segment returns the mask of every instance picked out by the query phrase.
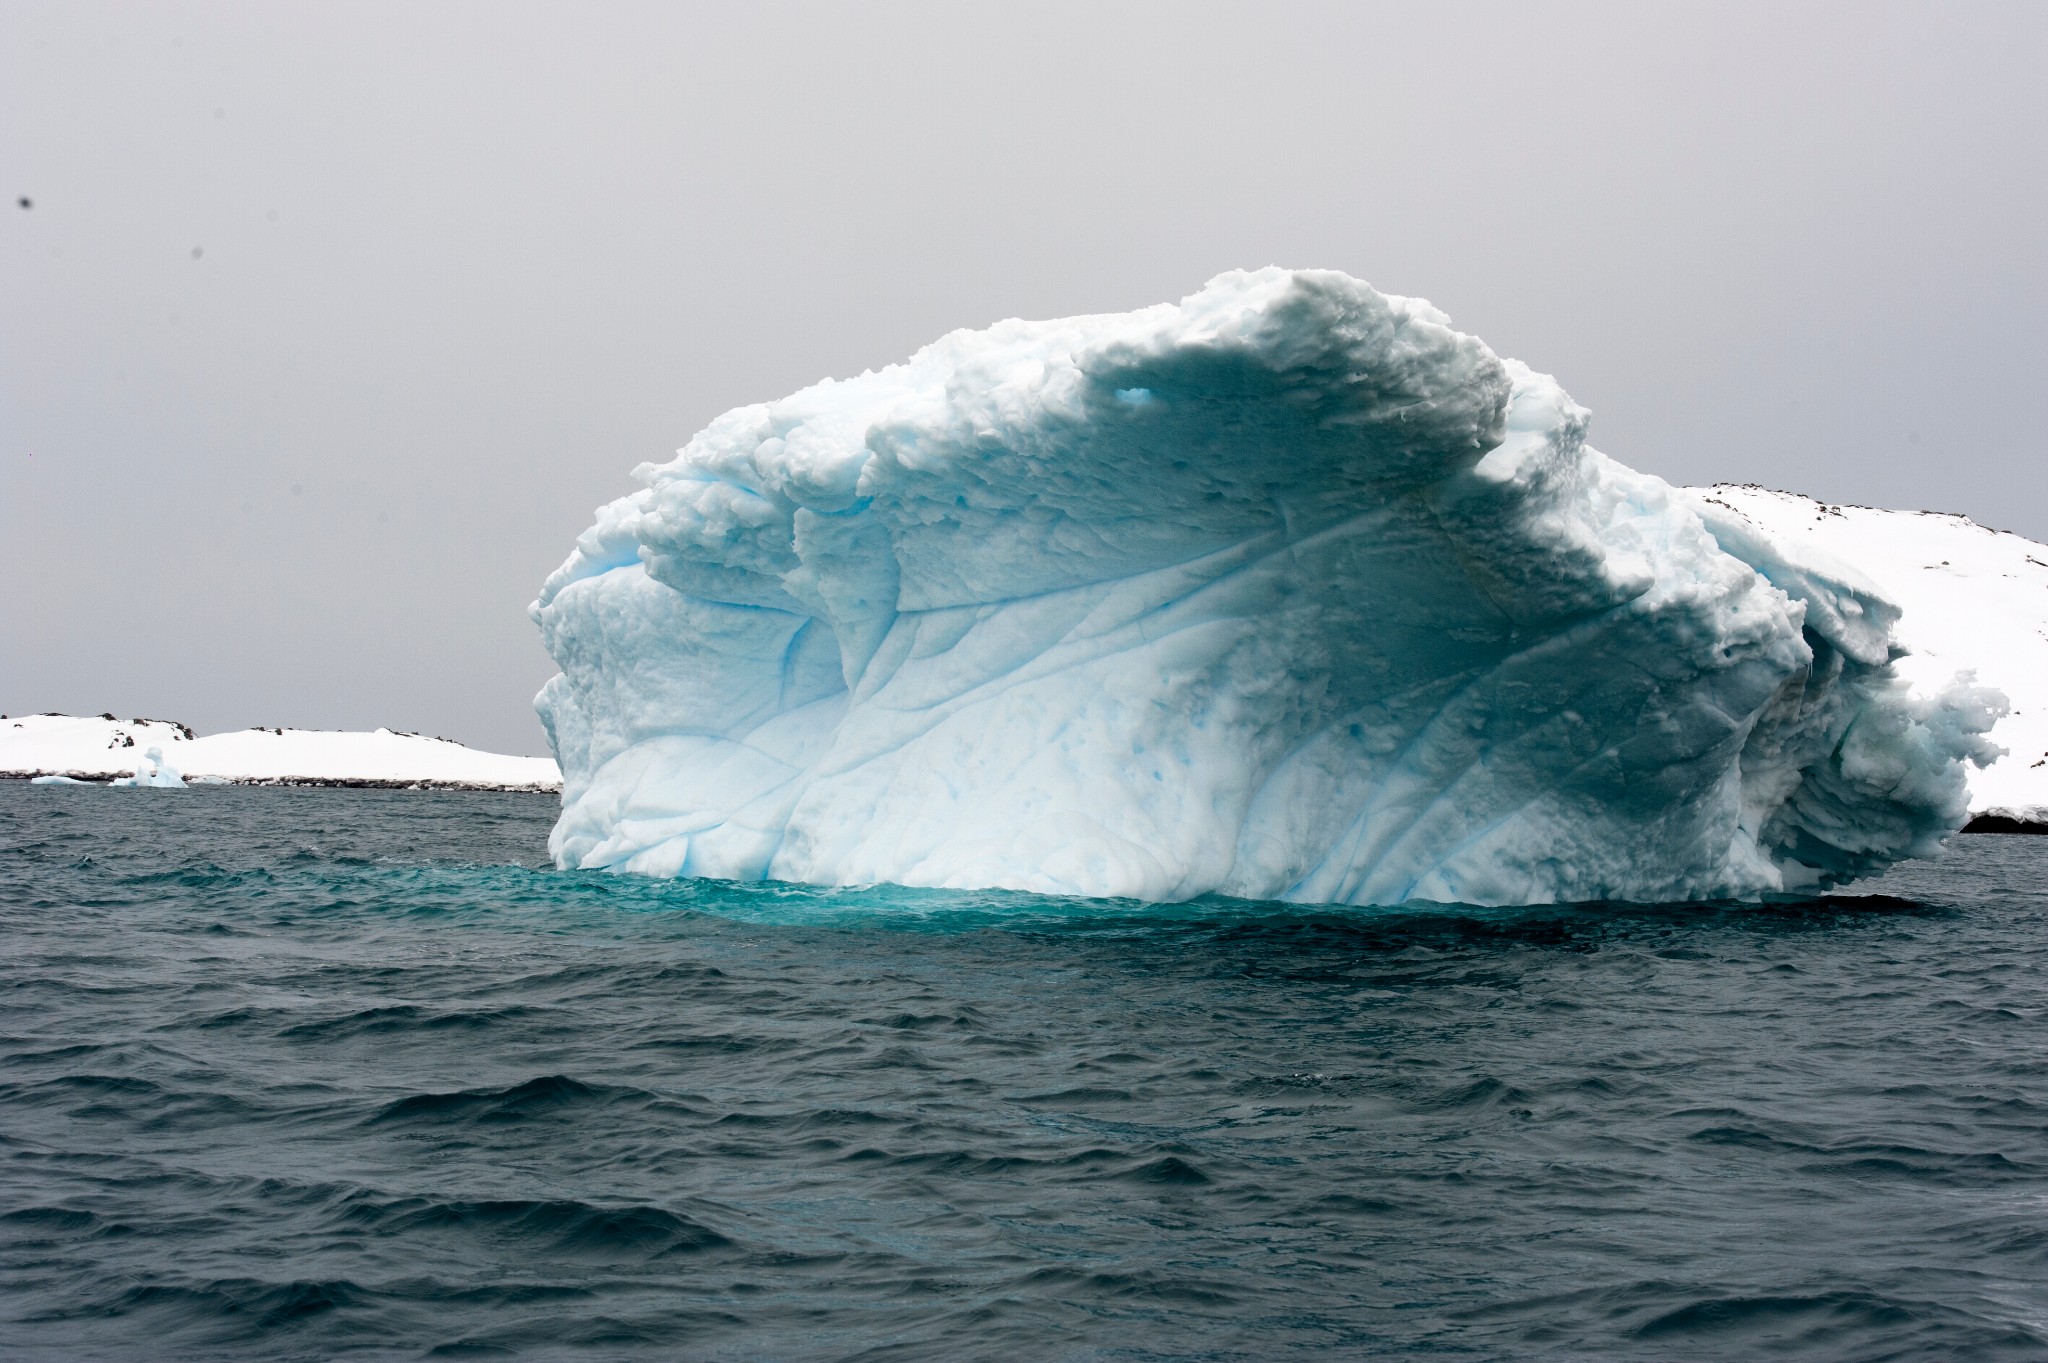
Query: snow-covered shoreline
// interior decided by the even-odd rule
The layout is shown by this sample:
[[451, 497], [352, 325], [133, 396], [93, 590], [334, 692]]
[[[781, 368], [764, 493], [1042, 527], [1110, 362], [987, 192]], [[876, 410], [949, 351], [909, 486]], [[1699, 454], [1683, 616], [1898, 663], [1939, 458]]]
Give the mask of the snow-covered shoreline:
[[557, 792], [560, 788], [560, 773], [552, 759], [482, 752], [445, 739], [381, 729], [369, 733], [262, 727], [199, 737], [186, 725], [160, 720], [46, 714], [0, 717], [0, 778], [64, 777], [97, 783], [134, 772], [137, 762], [153, 747], [190, 783], [357, 788]]

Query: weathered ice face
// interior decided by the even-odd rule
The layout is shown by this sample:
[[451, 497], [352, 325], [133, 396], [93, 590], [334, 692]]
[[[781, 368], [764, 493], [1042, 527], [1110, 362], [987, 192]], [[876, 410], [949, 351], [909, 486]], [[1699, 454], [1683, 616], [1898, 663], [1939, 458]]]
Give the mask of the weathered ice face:
[[[563, 672], [539, 698], [567, 783], [553, 850], [564, 865], [671, 874], [980, 887], [1172, 900], [1212, 892], [1316, 902], [1658, 900], [1754, 893], [1860, 874], [1927, 846], [1964, 817], [1962, 768], [1996, 702], [1969, 690], [1914, 700], [1889, 667], [1894, 608], [1864, 581], [1728, 525], [1717, 540], [1684, 497], [1584, 447], [1585, 413], [1549, 378], [1499, 358], [1424, 302], [1387, 297], [1340, 273], [1270, 270], [1221, 276], [1176, 306], [951, 334], [901, 365], [725, 414], [608, 508], [543, 590], [534, 614]], [[1888, 761], [1918, 773], [1905, 785], [1882, 774]]]

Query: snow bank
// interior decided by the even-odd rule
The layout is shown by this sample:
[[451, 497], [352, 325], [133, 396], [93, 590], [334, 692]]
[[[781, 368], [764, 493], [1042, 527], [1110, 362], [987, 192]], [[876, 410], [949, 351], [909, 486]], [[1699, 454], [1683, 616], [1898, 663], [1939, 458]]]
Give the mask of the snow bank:
[[604, 508], [533, 607], [561, 674], [537, 698], [566, 782], [552, 849], [559, 863], [657, 874], [974, 887], [1177, 900], [1209, 892], [1313, 902], [1671, 900], [1833, 883], [1930, 850], [1966, 817], [1964, 759], [1984, 757], [2001, 698], [1966, 685], [1911, 689], [1889, 662], [1896, 610], [1867, 578], [1792, 540], [1716, 541], [1689, 498], [1584, 446], [1587, 415], [1552, 381], [1451, 329], [1441, 312], [1331, 272], [1225, 274], [1177, 306], [949, 334], [901, 365], [721, 415], [669, 463], [636, 471], [645, 489]]
[[1933, 692], [1958, 670], [1974, 670], [1978, 681], [2009, 696], [2012, 710], [1989, 734], [2007, 752], [1986, 768], [1969, 772], [1972, 814], [2048, 823], [2048, 546], [1949, 514], [1827, 504], [1806, 497], [1747, 485], [1688, 490], [1687, 496], [1711, 526], [1728, 527], [1731, 516], [1783, 542], [1804, 545], [1856, 565], [1902, 612], [1892, 636], [1909, 653], [1895, 662], [1896, 671], [1921, 692]]
[[455, 742], [380, 729], [370, 733], [255, 728], [200, 737], [183, 725], [157, 720], [39, 715], [0, 719], [0, 776], [65, 775], [82, 779], [105, 779], [135, 772], [139, 755], [157, 750], [189, 780], [239, 783], [542, 790], [559, 789], [560, 776], [554, 761], [475, 751]]

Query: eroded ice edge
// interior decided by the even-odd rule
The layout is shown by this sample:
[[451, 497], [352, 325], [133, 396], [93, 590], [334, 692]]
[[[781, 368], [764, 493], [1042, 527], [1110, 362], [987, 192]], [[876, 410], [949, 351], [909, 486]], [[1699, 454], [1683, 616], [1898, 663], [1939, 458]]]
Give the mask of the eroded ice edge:
[[562, 866], [743, 879], [981, 887], [1169, 901], [1205, 893], [1327, 903], [1653, 901], [1748, 895], [1835, 883], [1932, 850], [1967, 817], [1966, 765], [1990, 761], [2004, 697], [1963, 677], [1907, 675], [1894, 660], [1900, 608], [1864, 573], [1727, 498], [1676, 490], [1586, 446], [1587, 414], [1549, 377], [1497, 356], [1424, 301], [1384, 296], [1340, 273], [1268, 271], [1225, 274], [1176, 306], [951, 333], [903, 364], [723, 414], [668, 463], [636, 470], [645, 489], [605, 507], [533, 607], [560, 674], [537, 698], [563, 773], [565, 805], [550, 846]]

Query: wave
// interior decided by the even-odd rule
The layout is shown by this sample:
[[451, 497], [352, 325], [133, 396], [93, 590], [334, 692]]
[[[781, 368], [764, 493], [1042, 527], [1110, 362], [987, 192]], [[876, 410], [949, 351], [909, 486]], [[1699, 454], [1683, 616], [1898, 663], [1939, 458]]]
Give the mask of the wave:
[[354, 1199], [338, 1218], [346, 1224], [386, 1235], [453, 1232], [527, 1243], [529, 1251], [584, 1259], [649, 1258], [732, 1247], [735, 1241], [704, 1223], [658, 1206], [635, 1204], [611, 1206], [570, 1199], [511, 1199], [449, 1200], [418, 1197], [385, 1201]]
[[366, 1036], [378, 1037], [419, 1032], [460, 1031], [484, 1032], [496, 1027], [528, 1022], [547, 1015], [548, 1009], [532, 1005], [513, 1005], [475, 1009], [436, 1009], [403, 1003], [363, 1009], [340, 1016], [301, 1022], [282, 1029], [278, 1035], [293, 1041], [334, 1041]]
[[505, 1123], [559, 1114], [569, 1109], [609, 1103], [623, 1099], [651, 1100], [655, 1095], [628, 1088], [587, 1084], [559, 1074], [540, 1076], [506, 1088], [415, 1094], [387, 1103], [368, 1119], [369, 1124]]

